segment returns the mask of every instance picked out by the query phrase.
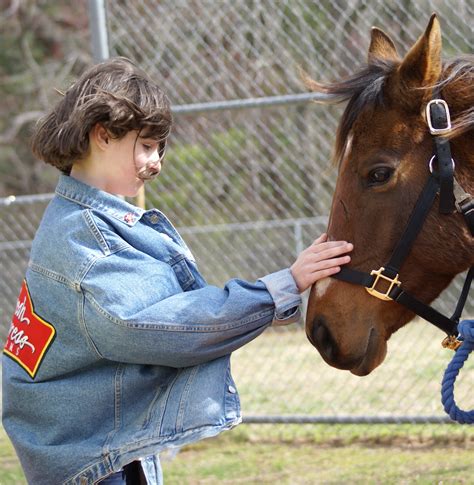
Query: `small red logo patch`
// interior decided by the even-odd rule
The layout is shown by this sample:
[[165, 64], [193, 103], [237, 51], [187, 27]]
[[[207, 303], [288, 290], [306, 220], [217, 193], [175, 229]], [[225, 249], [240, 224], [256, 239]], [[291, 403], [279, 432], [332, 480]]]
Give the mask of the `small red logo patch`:
[[4, 349], [4, 353], [13, 359], [25, 369], [32, 378], [34, 378], [46, 352], [53, 340], [56, 332], [53, 326], [44, 320], [35, 313], [33, 305], [26, 282], [23, 282]]

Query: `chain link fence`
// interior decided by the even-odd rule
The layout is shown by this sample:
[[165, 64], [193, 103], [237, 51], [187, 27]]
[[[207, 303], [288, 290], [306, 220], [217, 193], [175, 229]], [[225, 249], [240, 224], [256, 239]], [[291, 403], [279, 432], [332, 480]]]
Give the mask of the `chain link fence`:
[[[299, 75], [300, 67], [318, 80], [337, 79], [351, 72], [366, 59], [371, 25], [382, 27], [393, 39], [403, 54], [423, 31], [433, 10], [439, 13], [442, 26], [445, 56], [472, 51], [474, 10], [471, 0], [366, 1], [360, 0], [304, 1], [211, 0], [105, 1], [109, 54], [131, 57], [167, 90], [174, 106], [175, 125], [161, 178], [147, 187], [146, 205], [159, 207], [172, 219], [193, 251], [209, 283], [220, 285], [235, 275], [250, 280], [291, 264], [297, 254], [325, 229], [336, 174], [329, 157], [341, 109], [309, 103]], [[247, 421], [344, 422], [447, 422], [438, 399], [442, 372], [451, 356], [440, 348], [441, 334], [424, 322], [413, 323], [398, 332], [390, 342], [388, 360], [371, 375], [362, 379], [328, 367], [305, 339], [302, 322], [289, 328], [272, 329], [234, 355], [233, 364]], [[26, 263], [32, 236], [50, 196], [29, 196], [1, 200], [0, 209], [1, 231], [0, 238], [0, 314], [3, 334], [7, 330]], [[456, 391], [460, 404], [471, 399], [474, 370], [472, 362], [467, 365]], [[461, 289], [458, 278], [434, 305], [449, 314]], [[474, 315], [472, 304], [465, 311]]]

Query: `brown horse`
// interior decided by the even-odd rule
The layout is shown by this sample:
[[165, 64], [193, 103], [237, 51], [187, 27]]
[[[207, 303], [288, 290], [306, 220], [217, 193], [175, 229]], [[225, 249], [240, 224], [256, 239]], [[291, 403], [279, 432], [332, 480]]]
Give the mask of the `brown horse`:
[[[441, 59], [441, 33], [438, 19], [433, 14], [424, 33], [401, 60], [392, 41], [381, 29], [372, 29], [367, 66], [349, 78], [338, 83], [324, 84], [306, 78], [307, 86], [313, 91], [326, 93], [335, 102], [348, 101], [337, 131], [335, 158], [339, 171], [328, 227], [329, 239], [353, 241], [355, 247], [349, 267], [367, 273], [380, 268], [389, 259], [407, 224], [411, 213], [429, 175], [429, 162], [433, 155], [433, 137], [428, 129], [425, 108], [436, 86], [449, 107], [453, 126], [449, 134], [452, 157], [455, 162], [455, 178], [464, 191], [474, 194], [474, 58], [471, 54], [443, 63]], [[306, 320], [306, 335], [329, 365], [365, 376], [384, 361], [389, 337], [413, 318], [414, 313], [398, 303], [375, 298], [361, 286], [328, 277], [311, 289]], [[455, 275], [472, 266], [474, 261], [474, 240], [462, 215], [455, 210], [449, 214], [439, 213], [438, 195], [399, 273], [402, 288], [424, 303], [432, 302], [449, 284]]]

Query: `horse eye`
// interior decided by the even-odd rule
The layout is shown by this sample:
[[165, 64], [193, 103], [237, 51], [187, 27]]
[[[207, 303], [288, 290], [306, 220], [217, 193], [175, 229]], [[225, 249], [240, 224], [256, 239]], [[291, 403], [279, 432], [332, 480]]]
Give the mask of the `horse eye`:
[[374, 169], [369, 172], [369, 185], [379, 185], [384, 183], [388, 181], [393, 171], [391, 168], [387, 167], [379, 167]]

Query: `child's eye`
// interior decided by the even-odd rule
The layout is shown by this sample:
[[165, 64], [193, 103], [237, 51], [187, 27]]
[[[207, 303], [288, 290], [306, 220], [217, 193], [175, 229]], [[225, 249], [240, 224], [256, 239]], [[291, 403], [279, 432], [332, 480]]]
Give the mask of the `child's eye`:
[[151, 150], [152, 148], [152, 146], [148, 144], [143, 144], [143, 146], [145, 149], [146, 150]]

